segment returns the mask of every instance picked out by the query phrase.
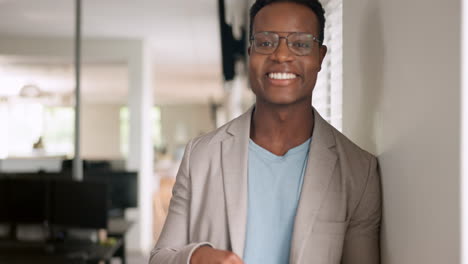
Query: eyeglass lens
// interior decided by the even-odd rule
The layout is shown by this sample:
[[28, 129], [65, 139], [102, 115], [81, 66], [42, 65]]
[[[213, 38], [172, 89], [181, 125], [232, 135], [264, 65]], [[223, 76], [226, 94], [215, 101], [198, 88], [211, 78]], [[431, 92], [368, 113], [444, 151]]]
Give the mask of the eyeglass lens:
[[[288, 46], [290, 50], [297, 55], [307, 55], [311, 53], [313, 49], [313, 46], [315, 41], [313, 35], [305, 33], [292, 33], [286, 37]], [[278, 34], [273, 32], [259, 32], [254, 35], [254, 43], [255, 51], [262, 54], [270, 54], [274, 53], [277, 48], [279, 44], [280, 38]]]

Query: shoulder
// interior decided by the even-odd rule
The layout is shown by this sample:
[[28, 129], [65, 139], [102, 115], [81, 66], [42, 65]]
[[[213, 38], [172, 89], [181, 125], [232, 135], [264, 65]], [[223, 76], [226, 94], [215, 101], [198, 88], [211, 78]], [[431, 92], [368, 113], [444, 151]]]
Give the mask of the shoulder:
[[240, 133], [243, 135], [247, 130], [248, 132], [250, 125], [250, 117], [251, 110], [250, 110], [238, 117], [228, 122], [222, 126], [212, 131], [194, 138], [189, 142], [189, 148], [192, 153], [197, 153], [209, 151], [210, 152], [216, 151], [219, 147], [221, 142], [228, 138], [233, 137], [233, 131], [236, 131], [240, 129], [243, 130], [244, 133]]
[[336, 145], [338, 149], [338, 150], [355, 157], [366, 160], [374, 159], [376, 158], [374, 155], [367, 151], [363, 149], [351, 140], [341, 132], [332, 126], [330, 125], [332, 133], [333, 133], [336, 141]]
[[374, 155], [363, 149], [351, 140], [345, 135], [330, 124], [326, 123], [328, 129], [328, 133], [332, 134], [335, 141], [335, 152], [338, 157], [340, 166], [343, 172], [346, 173], [343, 170], [350, 172], [353, 177], [364, 177], [363, 181], [369, 174], [373, 167], [376, 167], [377, 159]]
[[376, 157], [372, 154], [360, 147], [346, 136], [331, 125], [327, 125], [329, 126], [328, 132], [332, 134], [335, 141], [334, 147], [332, 151], [337, 155], [337, 167], [340, 176], [334, 180], [337, 185], [345, 185], [351, 200], [358, 201], [361, 199], [362, 195], [367, 189], [371, 192], [378, 192], [380, 177], [378, 170], [378, 162]]
[[229, 126], [230, 122], [216, 129], [205, 134], [199, 136], [192, 139], [189, 143], [192, 152], [193, 151], [197, 151], [209, 148], [214, 146], [220, 143], [228, 135], [227, 133], [227, 129]]

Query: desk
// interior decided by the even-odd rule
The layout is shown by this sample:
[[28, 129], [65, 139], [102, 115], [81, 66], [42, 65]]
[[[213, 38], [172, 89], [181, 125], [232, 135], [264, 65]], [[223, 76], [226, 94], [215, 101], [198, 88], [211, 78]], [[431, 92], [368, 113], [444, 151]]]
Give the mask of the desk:
[[43, 264], [41, 263], [48, 264], [80, 264], [97, 263], [100, 261], [110, 262], [111, 258], [115, 255], [117, 251], [122, 245], [122, 239], [117, 239], [115, 244], [111, 245], [103, 245], [86, 241], [71, 241], [51, 243], [12, 241], [0, 241], [0, 264]]
[[47, 244], [44, 242], [31, 242], [6, 240], [0, 240], [0, 264], [43, 264], [61, 264], [65, 263], [75, 264], [96, 263], [101, 260], [108, 261], [113, 257], [120, 257], [122, 264], [126, 264], [125, 243], [125, 234], [133, 223], [122, 218], [111, 218], [108, 222], [108, 236], [114, 238], [116, 243], [112, 245], [103, 245], [86, 241], [77, 241], [55, 242], [51, 244]]

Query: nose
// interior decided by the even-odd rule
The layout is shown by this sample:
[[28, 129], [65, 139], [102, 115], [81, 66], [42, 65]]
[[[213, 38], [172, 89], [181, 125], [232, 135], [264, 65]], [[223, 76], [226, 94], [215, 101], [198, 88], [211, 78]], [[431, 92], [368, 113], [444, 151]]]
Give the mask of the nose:
[[279, 40], [277, 49], [271, 55], [271, 59], [279, 63], [291, 61], [294, 59], [294, 55], [290, 50], [287, 43], [287, 39], [285, 37], [281, 37]]

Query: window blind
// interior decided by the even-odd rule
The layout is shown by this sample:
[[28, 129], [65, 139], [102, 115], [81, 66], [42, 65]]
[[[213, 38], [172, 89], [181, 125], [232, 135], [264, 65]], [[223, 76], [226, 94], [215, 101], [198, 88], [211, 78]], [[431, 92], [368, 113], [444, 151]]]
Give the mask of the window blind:
[[319, 74], [313, 94], [312, 104], [324, 118], [340, 131], [342, 130], [342, 43], [342, 0], [322, 0], [321, 2], [326, 12], [325, 38], [324, 43], [328, 48], [328, 52], [322, 65], [322, 69]]

